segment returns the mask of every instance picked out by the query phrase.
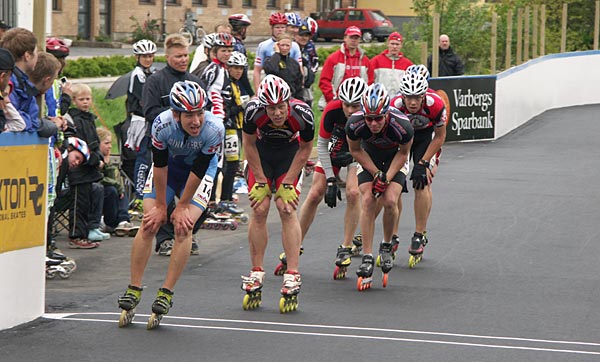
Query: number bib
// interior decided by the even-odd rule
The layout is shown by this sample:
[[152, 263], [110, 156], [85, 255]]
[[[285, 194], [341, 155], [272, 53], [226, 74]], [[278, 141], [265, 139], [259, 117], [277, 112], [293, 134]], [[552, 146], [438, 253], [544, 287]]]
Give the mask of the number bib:
[[239, 138], [238, 140], [237, 130], [233, 129], [229, 129], [225, 131], [225, 143], [224, 152], [226, 161], [239, 161]]

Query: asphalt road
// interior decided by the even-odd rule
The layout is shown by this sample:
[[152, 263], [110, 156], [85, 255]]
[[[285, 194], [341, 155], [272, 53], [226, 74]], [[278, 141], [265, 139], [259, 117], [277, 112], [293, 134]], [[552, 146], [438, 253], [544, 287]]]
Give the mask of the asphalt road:
[[[130, 239], [112, 238], [96, 250], [67, 250], [64, 236], [59, 243], [69, 255], [77, 259], [79, 267], [69, 280], [48, 280], [45, 317], [0, 333], [1, 361], [165, 361], [356, 361], [379, 360], [422, 361], [599, 361], [600, 355], [598, 301], [600, 297], [600, 277], [597, 260], [600, 253], [599, 208], [600, 196], [597, 137], [600, 125], [596, 120], [600, 104], [549, 111], [498, 141], [444, 145], [443, 161], [434, 184], [434, 203], [429, 225], [430, 242], [422, 262], [413, 270], [407, 268], [407, 248], [413, 225], [412, 193], [406, 194], [401, 225], [401, 248], [387, 288], [381, 288], [380, 271], [376, 269], [374, 287], [366, 292], [356, 291], [355, 258], [347, 280], [332, 281], [333, 262], [341, 234], [340, 228], [344, 205], [332, 210], [321, 204], [317, 218], [304, 244], [306, 251], [300, 260], [303, 283], [298, 312], [282, 315], [278, 310], [280, 278], [270, 274], [277, 263], [277, 255], [281, 250], [278, 219], [270, 218], [270, 242], [266, 260], [267, 276], [261, 309], [243, 312], [239, 276], [248, 272], [249, 261], [245, 226], [235, 231], [203, 231], [200, 255], [192, 257], [175, 291], [174, 306], [157, 331], [146, 331], [145, 325], [150, 306], [166, 272], [167, 258], [153, 255], [145, 276], [145, 291], [133, 326], [119, 330], [116, 300], [128, 283]], [[576, 116], [577, 127], [564, 126]], [[381, 239], [381, 227], [378, 223], [376, 241]]]

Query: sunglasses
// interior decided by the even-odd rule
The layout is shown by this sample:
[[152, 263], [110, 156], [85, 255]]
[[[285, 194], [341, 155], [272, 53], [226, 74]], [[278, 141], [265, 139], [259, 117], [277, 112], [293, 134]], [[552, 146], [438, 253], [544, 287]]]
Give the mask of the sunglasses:
[[368, 122], [380, 122], [384, 120], [385, 116], [383, 115], [380, 115], [376, 116], [365, 116], [365, 120]]

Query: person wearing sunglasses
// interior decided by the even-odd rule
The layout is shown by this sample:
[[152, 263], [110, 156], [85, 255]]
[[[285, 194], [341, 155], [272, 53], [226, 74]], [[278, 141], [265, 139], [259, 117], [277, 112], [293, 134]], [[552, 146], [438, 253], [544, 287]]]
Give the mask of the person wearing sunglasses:
[[383, 274], [383, 286], [387, 286], [387, 273], [393, 268], [393, 250], [392, 237], [398, 214], [397, 201], [402, 191], [407, 193], [406, 180], [407, 170], [406, 166], [414, 132], [408, 117], [395, 108], [390, 106], [390, 98], [385, 87], [379, 83], [375, 83], [368, 87], [361, 100], [362, 111], [353, 114], [347, 122], [346, 133], [350, 152], [360, 166], [357, 171], [359, 187], [362, 197], [362, 207], [360, 221], [360, 226], [363, 236], [363, 253], [362, 262], [357, 271], [358, 278], [357, 289], [361, 290], [370, 289], [374, 265], [373, 243], [375, 220], [379, 212], [383, 207], [383, 240], [380, 245], [377, 266], [381, 266]]
[[[445, 105], [441, 97], [428, 88], [427, 73], [420, 71], [424, 66], [408, 68], [401, 80], [400, 89], [401, 94], [392, 100], [392, 104], [407, 115], [415, 131], [413, 144], [411, 149], [412, 159], [414, 164], [411, 177], [415, 194], [414, 203], [415, 225], [415, 231], [412, 237], [409, 249], [409, 267], [412, 268], [420, 262], [425, 246], [428, 242], [426, 227], [432, 204], [431, 184], [439, 163], [441, 153], [441, 149], [446, 137], [446, 127], [447, 118]], [[399, 209], [401, 210], [401, 202], [399, 198]]]

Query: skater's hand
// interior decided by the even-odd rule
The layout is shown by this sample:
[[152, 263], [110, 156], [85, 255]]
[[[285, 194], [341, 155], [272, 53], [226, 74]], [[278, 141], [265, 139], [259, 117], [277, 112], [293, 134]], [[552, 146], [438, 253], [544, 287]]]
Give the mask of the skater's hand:
[[332, 177], [327, 179], [327, 188], [325, 196], [325, 202], [328, 207], [333, 208], [337, 206], [337, 201], [336, 199], [342, 200], [341, 196], [341, 192], [338, 187], [336, 177]]
[[188, 207], [182, 207], [178, 205], [173, 212], [171, 216], [171, 221], [174, 226], [176, 235], [184, 235], [191, 231], [194, 225], [194, 221], [191, 216]]
[[262, 183], [256, 182], [252, 187], [249, 193], [249, 198], [251, 203], [251, 207], [253, 208], [258, 205], [267, 197], [271, 196], [271, 189], [267, 183]]
[[298, 195], [295, 188], [294, 184], [288, 184], [282, 183], [277, 190], [276, 195], [276, 199], [280, 197], [282, 201], [287, 204], [291, 204], [295, 209], [298, 204]]
[[388, 185], [389, 185], [389, 181], [387, 181], [386, 176], [382, 171], [378, 170], [374, 175], [374, 178], [372, 184], [372, 193], [375, 197], [376, 198], [380, 197], [385, 191], [386, 190]]
[[143, 219], [143, 231], [149, 231], [153, 233], [157, 232], [159, 227], [165, 223], [167, 219], [167, 211], [166, 207], [160, 207], [154, 206], [150, 211], [145, 213]]
[[424, 189], [431, 181], [431, 174], [427, 172], [428, 168], [427, 166], [422, 164], [420, 162], [415, 164], [410, 178], [413, 182], [413, 189]]

